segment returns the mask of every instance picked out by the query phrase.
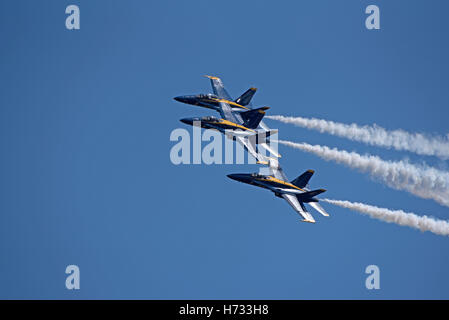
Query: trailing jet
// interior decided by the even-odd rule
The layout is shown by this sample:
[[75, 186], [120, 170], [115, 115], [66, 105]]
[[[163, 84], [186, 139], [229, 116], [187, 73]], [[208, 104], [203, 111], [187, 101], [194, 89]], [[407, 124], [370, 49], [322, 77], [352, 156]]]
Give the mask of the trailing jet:
[[229, 174], [228, 177], [234, 180], [264, 188], [273, 192], [278, 197], [284, 198], [294, 209], [298, 213], [304, 218], [303, 221], [306, 222], [315, 223], [313, 216], [308, 212], [304, 204], [307, 203], [324, 216], [330, 216], [320, 205], [315, 197], [316, 196], [326, 191], [325, 189], [309, 190], [306, 186], [308, 183], [314, 172], [313, 170], [308, 170], [292, 181], [288, 182], [287, 178], [278, 164], [273, 166], [270, 162], [270, 175], [264, 175], [256, 173], [250, 174]]
[[248, 152], [260, 162], [267, 163], [267, 158], [257, 152], [255, 144], [263, 148], [276, 157], [281, 156], [267, 144], [267, 138], [271, 135], [277, 133], [277, 130], [272, 130], [265, 126], [261, 121], [269, 107], [264, 107], [253, 109], [248, 106], [253, 96], [257, 89], [251, 88], [234, 101], [226, 91], [222, 82], [218, 77], [206, 76], [210, 79], [214, 94], [206, 94], [174, 97], [175, 100], [185, 103], [213, 109], [220, 113], [221, 118], [211, 117], [198, 117], [181, 119], [180, 121], [186, 124], [193, 125], [197, 123], [203, 128], [217, 130], [225, 134], [229, 138], [233, 139], [243, 145]]

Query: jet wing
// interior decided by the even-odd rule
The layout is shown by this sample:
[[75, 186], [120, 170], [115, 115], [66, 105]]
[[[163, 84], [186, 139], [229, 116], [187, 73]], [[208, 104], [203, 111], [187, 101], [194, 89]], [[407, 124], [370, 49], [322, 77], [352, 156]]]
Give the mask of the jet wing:
[[220, 103], [219, 101], [220, 107], [220, 115], [221, 115], [223, 119], [239, 124], [242, 124], [243, 122], [240, 115], [239, 114], [232, 111], [232, 109], [228, 103], [221, 101]]
[[211, 81], [211, 83], [213, 90], [214, 94], [218, 96], [219, 98], [224, 99], [231, 101], [232, 101], [232, 99], [225, 89], [223, 84], [220, 78], [206, 75]]
[[315, 221], [313, 217], [310, 213], [306, 211], [305, 207], [297, 200], [296, 196], [289, 194], [282, 194], [282, 197], [292, 206], [294, 210], [298, 213], [304, 218], [303, 222], [308, 222], [315, 223]]
[[262, 120], [259, 124], [259, 126], [263, 129], [267, 131], [271, 130], [270, 129]]
[[268, 152], [276, 157], [281, 157], [281, 155], [272, 148], [265, 142], [261, 143], [259, 143], [259, 146], [264, 149], [268, 151]]
[[236, 141], [240, 144], [259, 162], [264, 162], [266, 161], [265, 157], [257, 152], [255, 147], [254, 144], [251, 143], [250, 139], [240, 136], [235, 136]]
[[278, 192], [282, 194], [283, 193], [295, 195], [304, 193], [302, 192], [304, 191], [299, 190], [283, 188], [272, 188], [273, 191]]
[[275, 159], [271, 159], [271, 161], [269, 167], [271, 174], [276, 178], [284, 181], [288, 181], [288, 180], [282, 169], [279, 165], [279, 162]]
[[225, 119], [238, 124], [243, 124], [243, 120], [238, 112], [234, 112], [232, 107], [227, 103], [222, 100], [232, 101], [232, 99], [225, 89], [223, 84], [220, 78], [212, 76], [205, 76], [210, 79], [214, 94], [223, 101], [220, 101], [219, 99], [220, 109], [219, 111], [221, 116]]

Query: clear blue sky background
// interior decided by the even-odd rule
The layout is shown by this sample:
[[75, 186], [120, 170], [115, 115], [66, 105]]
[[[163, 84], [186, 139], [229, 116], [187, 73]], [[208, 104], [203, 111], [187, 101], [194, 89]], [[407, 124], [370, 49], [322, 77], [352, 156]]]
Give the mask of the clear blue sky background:
[[[169, 159], [171, 130], [183, 126], [178, 119], [213, 113], [173, 101], [172, 96], [212, 91], [204, 74], [220, 75], [232, 96], [238, 96], [251, 85], [259, 88], [253, 103], [271, 106], [269, 113], [323, 118], [346, 123], [377, 124], [389, 128], [447, 135], [449, 108], [449, 53], [447, 16], [449, 5], [447, 1], [140, 1], [0, 1], [1, 58], [0, 63], [0, 298], [84, 298], [213, 299], [222, 298], [289, 299], [354, 298], [358, 299], [429, 298], [449, 298], [449, 238], [385, 223], [324, 203], [332, 217], [324, 218], [315, 213], [318, 224], [304, 224], [288, 205], [267, 192], [225, 178], [229, 173], [258, 171], [257, 165], [173, 165]], [[281, 145], [282, 165], [291, 180], [309, 167], [316, 170], [310, 186], [327, 188], [329, 198], [357, 201], [449, 219], [449, 208], [388, 188], [361, 173]], [[380, 155], [384, 159], [409, 159], [447, 169], [447, 161], [373, 147], [267, 120], [268, 125], [280, 128], [280, 138]], [[381, 31], [369, 31], [364, 28], [365, 7], [375, 3], [381, 8]], [[70, 31], [65, 28], [65, 6], [77, 3], [81, 11], [81, 31]], [[81, 291], [68, 291], [65, 287], [65, 266], [75, 264], [81, 268]], [[365, 266], [376, 263], [381, 269], [381, 290], [370, 291], [365, 288]]]

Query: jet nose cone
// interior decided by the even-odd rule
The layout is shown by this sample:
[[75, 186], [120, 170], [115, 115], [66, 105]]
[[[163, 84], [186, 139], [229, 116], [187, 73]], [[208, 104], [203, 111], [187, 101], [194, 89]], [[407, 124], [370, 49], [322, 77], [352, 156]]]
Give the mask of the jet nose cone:
[[192, 125], [193, 123], [193, 119], [191, 118], [184, 118], [179, 120], [181, 121], [181, 122], [185, 124]]
[[180, 96], [174, 97], [174, 101], [175, 100], [182, 103], [189, 104], [194, 104], [195, 102], [195, 100], [193, 96], [183, 95], [184, 96]]
[[227, 177], [234, 180], [238, 181], [242, 181], [243, 179], [242, 174], [228, 174]]

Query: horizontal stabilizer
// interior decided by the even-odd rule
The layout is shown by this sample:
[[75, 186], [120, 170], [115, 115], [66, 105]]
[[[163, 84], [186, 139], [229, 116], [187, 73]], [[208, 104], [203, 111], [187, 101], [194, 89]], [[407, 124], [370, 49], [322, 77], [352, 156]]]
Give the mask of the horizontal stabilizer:
[[315, 202], [311, 202], [308, 204], [317, 211], [324, 216], [329, 216], [329, 214], [323, 209], [319, 203]]
[[238, 98], [234, 101], [237, 103], [243, 106], [247, 106], [250, 102], [257, 90], [257, 88], [250, 88], [245, 92]]
[[301, 215], [305, 222], [315, 222], [315, 221], [312, 215], [308, 212], [303, 203], [299, 202], [295, 196], [293, 195], [285, 194], [280, 195], [292, 206], [297, 213]]
[[291, 183], [300, 188], [304, 188], [308, 183], [313, 174], [314, 174], [314, 170], [308, 170], [302, 174], [291, 182]]
[[316, 190], [308, 191], [297, 195], [298, 200], [302, 202], [306, 202], [315, 196], [320, 194], [326, 191], [325, 189], [318, 189]]

